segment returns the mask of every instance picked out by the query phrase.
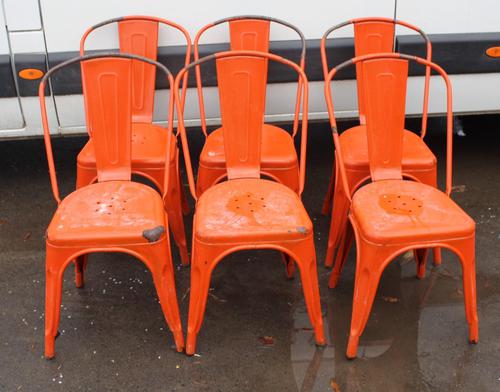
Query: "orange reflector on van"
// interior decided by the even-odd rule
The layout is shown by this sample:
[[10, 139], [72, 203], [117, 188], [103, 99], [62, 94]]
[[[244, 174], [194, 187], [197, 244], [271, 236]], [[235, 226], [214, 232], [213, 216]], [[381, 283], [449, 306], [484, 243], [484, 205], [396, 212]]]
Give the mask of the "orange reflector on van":
[[486, 53], [489, 57], [498, 58], [500, 57], [500, 46], [494, 46], [496, 47], [491, 47], [486, 50]]
[[44, 73], [42, 70], [31, 68], [20, 70], [18, 74], [20, 78], [30, 80], [34, 80], [39, 79], [43, 77]]

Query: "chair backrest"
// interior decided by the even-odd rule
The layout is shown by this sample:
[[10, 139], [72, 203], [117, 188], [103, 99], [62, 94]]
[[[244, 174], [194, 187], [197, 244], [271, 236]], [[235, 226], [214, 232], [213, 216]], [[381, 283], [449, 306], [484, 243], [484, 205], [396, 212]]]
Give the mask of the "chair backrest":
[[[299, 170], [299, 194], [302, 193], [305, 179], [305, 166], [307, 138], [308, 84], [304, 71], [297, 64], [273, 54], [255, 51], [229, 51], [214, 54], [200, 59], [190, 64], [178, 73], [175, 85], [176, 103], [180, 102], [179, 85], [182, 78], [190, 69], [215, 60], [219, 85], [219, 91], [227, 175], [229, 180], [240, 178], [259, 178], [261, 174], [260, 169], [261, 138], [265, 104], [263, 98], [265, 94], [266, 82], [262, 75], [267, 68], [268, 60], [281, 63], [293, 69], [298, 73], [303, 92], [301, 139]], [[187, 138], [185, 130], [182, 107], [178, 107], [178, 126], [181, 137], [191, 193], [196, 199], [196, 194]]]
[[[354, 30], [354, 39], [355, 57], [378, 53], [383, 53], [394, 52], [395, 48], [395, 27], [399, 25], [415, 31], [421, 35], [425, 41], [426, 47], [426, 59], [431, 62], [432, 52], [432, 45], [426, 34], [419, 28], [403, 21], [388, 18], [370, 17], [350, 20], [337, 25], [327, 30], [323, 36], [321, 43], [321, 52], [324, 76], [326, 77], [329, 71], [328, 61], [326, 51], [326, 45], [328, 37], [332, 32], [345, 26], [353, 24]], [[363, 63], [356, 63], [356, 74], [358, 98], [358, 105], [359, 119], [361, 124], [365, 124], [365, 120], [366, 104], [363, 99], [364, 82], [366, 83], [362, 69]], [[422, 119], [421, 136], [424, 137], [426, 132], [427, 124], [428, 101], [430, 77], [430, 68], [426, 67], [424, 90], [423, 115]]]
[[81, 67], [85, 74], [82, 80], [85, 105], [87, 113], [87, 128], [93, 139], [96, 159], [97, 177], [99, 182], [114, 180], [131, 180], [131, 148], [132, 100], [132, 63], [130, 59], [121, 58], [105, 59], [99, 58], [82, 62]]
[[[265, 19], [233, 19], [228, 22], [230, 35], [230, 50], [250, 50], [268, 52], [269, 48], [270, 20]], [[196, 42], [196, 47], [198, 50], [198, 42]]]
[[[236, 16], [225, 18], [209, 24], [200, 29], [194, 40], [194, 58], [196, 62], [199, 58], [199, 41], [203, 34], [208, 30], [218, 25], [225, 23], [229, 24], [230, 50], [247, 50], [264, 52], [269, 53], [269, 45], [270, 27], [271, 23], [277, 23], [295, 31], [300, 37], [302, 46], [301, 55], [299, 62], [299, 66], [304, 70], [305, 62], [305, 39], [301, 31], [296, 27], [285, 21], [269, 17], [252, 15]], [[202, 82], [200, 68], [197, 66], [195, 70], [200, 110], [200, 117], [203, 133], [207, 135], [206, 119], [204, 107], [204, 101], [202, 87]], [[301, 87], [297, 92], [293, 133], [294, 136], [298, 129], [301, 93]], [[262, 59], [265, 64], [265, 68], [259, 75], [267, 83], [267, 59]], [[258, 99], [263, 99], [265, 105], [265, 94]], [[219, 87], [221, 86], [221, 81], [218, 81]]]
[[396, 53], [381, 53], [356, 57], [335, 67], [325, 77], [325, 96], [335, 145], [336, 155], [339, 159], [339, 163], [343, 185], [347, 190], [346, 195], [350, 195], [349, 186], [347, 181], [337, 129], [330, 84], [334, 76], [342, 69], [353, 64], [362, 63], [362, 71], [365, 82], [362, 95], [366, 105], [366, 120], [370, 174], [372, 181], [377, 181], [391, 179], [403, 179], [401, 167], [402, 159], [403, 137], [405, 115], [406, 85], [408, 74], [408, 61], [414, 61], [432, 69], [442, 76], [446, 84], [447, 98], [447, 151], [446, 174], [446, 193], [450, 195], [452, 184], [452, 128], [453, 124], [452, 113], [452, 97], [451, 84], [447, 75], [441, 67], [423, 58]]
[[358, 62], [356, 66], [363, 64], [361, 71], [365, 84], [360, 92], [366, 105], [366, 118], [369, 164], [371, 177], [373, 181], [389, 179], [402, 179], [402, 164], [403, 134], [405, 119], [405, 108], [408, 67], [408, 61], [403, 59], [375, 59], [363, 62]]
[[[189, 64], [191, 52], [191, 40], [188, 32], [181, 26], [171, 21], [159, 18], [147, 16], [125, 16], [104, 21], [89, 28], [82, 37], [80, 43], [80, 55], [83, 56], [85, 51], [85, 42], [90, 33], [103, 26], [117, 22], [119, 35], [119, 46], [120, 52], [133, 54], [156, 61], [158, 52], [158, 42], [159, 24], [171, 27], [178, 30], [184, 35], [186, 42], [186, 48], [185, 65]], [[142, 62], [134, 62], [132, 74], [133, 81], [132, 88], [132, 114], [133, 122], [151, 123], [153, 119], [156, 71], [156, 66]], [[183, 88], [183, 101], [184, 103], [187, 79], [185, 78]]]
[[219, 88], [220, 105], [226, 166], [228, 179], [247, 178], [260, 178], [261, 144], [262, 125], [264, 121], [266, 82], [264, 75], [267, 71], [267, 58], [243, 57], [216, 58], [217, 77]]
[[[131, 137], [133, 90], [133, 71], [136, 64], [142, 62], [158, 68], [165, 74], [170, 86], [173, 86], [173, 77], [165, 66], [147, 58], [129, 54], [109, 53], [108, 54], [90, 55], [74, 58], [51, 68], [44, 76], [40, 83], [39, 94], [45, 143], [49, 165], [49, 169], [53, 192], [56, 201], [60, 202], [58, 187], [50, 139], [50, 134], [45, 101], [45, 87], [47, 80], [57, 72], [66, 67], [75, 64], [80, 63], [82, 71], [82, 83], [87, 122], [87, 126], [93, 137], [98, 181], [131, 180]], [[174, 108], [173, 88], [170, 93], [167, 132], [171, 133]], [[169, 161], [170, 145], [165, 151], [167, 166]], [[168, 189], [168, 175], [166, 174], [164, 189]]]

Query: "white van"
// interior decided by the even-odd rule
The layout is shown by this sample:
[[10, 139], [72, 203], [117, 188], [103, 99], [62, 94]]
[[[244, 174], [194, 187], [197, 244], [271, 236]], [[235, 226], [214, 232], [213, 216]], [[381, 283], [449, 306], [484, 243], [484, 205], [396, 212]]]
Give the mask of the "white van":
[[[285, 20], [299, 27], [307, 38], [307, 54], [306, 67], [311, 86], [310, 99], [310, 119], [323, 119], [327, 118], [322, 89], [322, 76], [319, 52], [319, 39], [329, 27], [349, 19], [366, 16], [395, 17], [420, 27], [429, 35], [433, 44], [433, 61], [441, 65], [452, 77], [455, 113], [475, 113], [496, 112], [500, 111], [500, 58], [487, 56], [486, 49], [500, 45], [500, 2], [496, 0], [342, 0], [311, 0], [307, 1], [283, 0], [255, 0], [251, 1], [217, 0], [210, 2], [199, 0], [184, 1], [136, 0], [73, 1], [63, 0], [1, 0], [0, 15], [0, 139], [32, 137], [42, 134], [37, 93], [39, 80], [48, 67], [78, 55], [80, 37], [88, 27], [107, 19], [125, 15], [153, 15], [171, 20], [185, 27], [193, 38], [199, 28], [210, 22], [229, 16], [240, 15], [265, 15]], [[48, 98], [52, 129], [55, 134], [85, 133], [82, 98], [76, 81], [61, 88], [62, 94]], [[293, 120], [294, 80], [282, 80], [271, 75], [267, 106], [267, 121], [287, 122]], [[352, 77], [335, 82], [336, 109], [339, 117], [356, 117], [356, 91]], [[272, 27], [271, 36], [273, 43], [299, 59], [300, 42], [294, 33], [278, 27]], [[91, 50], [118, 48], [116, 25], [101, 29], [88, 39], [87, 48]], [[421, 111], [423, 83], [419, 72], [408, 81], [407, 115], [417, 114]], [[398, 29], [396, 43], [399, 51], [422, 55], [423, 43], [415, 32]], [[430, 114], [442, 114], [445, 108], [444, 87], [437, 78], [431, 85]], [[210, 124], [218, 124], [219, 118], [215, 87], [209, 87], [206, 102], [206, 111]], [[186, 109], [187, 125], [200, 124], [195, 90], [190, 87]], [[183, 42], [181, 35], [166, 33], [160, 28], [159, 44], [167, 54], [169, 47], [179, 47]], [[352, 52], [352, 29], [347, 27], [335, 33], [347, 54]], [[228, 42], [228, 30], [222, 27], [205, 37], [203, 44]], [[165, 92], [158, 91], [159, 108], [166, 96]], [[161, 122], [165, 116], [160, 109], [154, 119]]]

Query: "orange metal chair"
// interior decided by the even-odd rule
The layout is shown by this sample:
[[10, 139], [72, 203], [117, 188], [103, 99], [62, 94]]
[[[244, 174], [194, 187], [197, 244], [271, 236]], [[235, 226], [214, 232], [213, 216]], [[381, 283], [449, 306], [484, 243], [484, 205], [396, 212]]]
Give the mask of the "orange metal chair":
[[[201, 326], [206, 304], [211, 274], [216, 265], [228, 254], [245, 249], [275, 249], [287, 255], [291, 264], [297, 263], [300, 269], [305, 299], [317, 344], [324, 345], [325, 341], [319, 294], [312, 223], [300, 199], [304, 185], [306, 160], [308, 87], [305, 73], [297, 64], [272, 54], [254, 51], [228, 51], [205, 57], [194, 62], [179, 72], [175, 84], [176, 104], [180, 102], [179, 85], [185, 73], [190, 69], [212, 60], [216, 63], [225, 151], [227, 180], [214, 185], [201, 194], [197, 194], [181, 107], [178, 108], [178, 121], [191, 194], [197, 200], [193, 228], [190, 301], [186, 351], [189, 356], [195, 353], [196, 338]], [[298, 73], [303, 91], [299, 180], [298, 194], [283, 184], [262, 178], [263, 173], [261, 162], [266, 82], [264, 77], [269, 60], [287, 65]]]
[[[133, 100], [133, 79], [134, 67], [140, 62], [157, 67], [166, 75], [171, 87], [174, 79], [166, 67], [147, 58], [125, 54], [87, 55], [69, 60], [49, 70], [40, 83], [39, 91], [42, 119], [52, 190], [58, 206], [46, 233], [46, 298], [45, 321], [45, 357], [50, 358], [55, 357], [55, 344], [60, 317], [63, 274], [68, 264], [76, 260], [77, 272], [75, 280], [77, 287], [81, 287], [88, 254], [94, 252], [120, 252], [127, 253], [141, 260], [151, 271], [163, 312], [173, 335], [178, 352], [183, 350], [184, 342], [177, 301], [168, 230], [168, 221], [163, 202], [169, 196], [164, 192], [163, 197], [151, 187], [131, 181], [131, 151]], [[83, 73], [82, 79], [88, 127], [92, 134], [96, 159], [97, 182], [76, 190], [61, 200], [59, 193], [48, 124], [44, 90], [48, 79], [64, 67], [81, 62]], [[173, 92], [171, 88], [170, 97], [167, 135], [172, 134], [172, 124], [174, 107]], [[173, 138], [168, 137], [164, 153], [168, 167]], [[165, 171], [163, 190], [169, 189], [169, 170]]]
[[[293, 130], [291, 134], [281, 128], [274, 125], [264, 123], [262, 129], [261, 172], [267, 176], [288, 186], [293, 190], [297, 192], [299, 188], [299, 166], [297, 154], [294, 144], [294, 139], [298, 130], [302, 88], [299, 79], [297, 92]], [[269, 53], [269, 45], [270, 23], [276, 23], [293, 30], [299, 35], [302, 43], [302, 49], [299, 64], [300, 68], [304, 71], [306, 49], [304, 36], [298, 28], [284, 21], [264, 16], [236, 16], [219, 20], [204, 27], [197, 33], [194, 42], [194, 57], [195, 61], [199, 59], [199, 52], [198, 47], [201, 36], [209, 29], [228, 22], [230, 35], [230, 50], [251, 50]], [[197, 66], [195, 70], [197, 83], [202, 130], [206, 139], [200, 157], [197, 181], [197, 191], [199, 195], [213, 185], [226, 178], [226, 160], [224, 146], [223, 129], [219, 128], [208, 134], [205, 115], [201, 73]], [[267, 67], [258, 75], [267, 81]], [[266, 97], [265, 93], [257, 98], [265, 103]], [[218, 81], [220, 87], [222, 81]]]
[[[153, 124], [153, 115], [155, 88], [156, 68], [148, 64], [136, 62], [133, 69], [132, 146], [132, 173], [142, 176], [152, 181], [162, 193], [165, 173], [165, 147], [167, 143], [167, 133], [164, 128]], [[147, 16], [126, 16], [118, 18], [107, 20], [89, 28], [82, 37], [80, 43], [80, 55], [84, 55], [84, 48], [87, 37], [98, 28], [114, 23], [118, 24], [120, 51], [145, 57], [156, 61], [157, 57], [159, 24], [172, 27], [182, 33], [186, 41], [185, 66], [190, 62], [191, 42], [188, 32], [181, 26], [165, 19]], [[179, 250], [183, 265], [188, 263], [187, 245], [182, 212], [187, 213], [189, 209], [186, 201], [179, 170], [179, 156], [176, 135], [172, 134], [170, 161], [168, 168], [171, 180], [166, 205], [174, 238]], [[92, 136], [89, 132], [89, 140], [77, 157], [77, 188], [93, 183], [97, 179], [96, 164], [96, 155]], [[183, 97], [182, 104], [184, 104], [187, 82], [187, 76], [183, 82]]]
[[[359, 339], [366, 325], [381, 275], [386, 266], [399, 254], [412, 249], [417, 259], [417, 276], [422, 279], [425, 275], [425, 267], [428, 249], [437, 247], [450, 249], [457, 254], [462, 264], [464, 296], [466, 315], [469, 326], [469, 341], [475, 344], [478, 340], [478, 322], [476, 304], [475, 254], [475, 222], [449, 198], [452, 187], [452, 93], [449, 78], [441, 67], [422, 58], [395, 53], [385, 53], [357, 57], [341, 64], [331, 70], [325, 79], [325, 94], [336, 151], [337, 165], [344, 188], [349, 191], [350, 186], [344, 162], [344, 151], [337, 129], [330, 87], [331, 81], [338, 71], [353, 64], [362, 64], [361, 70], [364, 83], [361, 91], [365, 107], [369, 169], [372, 182], [356, 190], [351, 199], [351, 192], [345, 192], [350, 203], [349, 222], [343, 247], [348, 248], [353, 233], [356, 239], [357, 258], [352, 317], [348, 346], [346, 355], [350, 358], [355, 358]], [[447, 92], [447, 138], [446, 189], [445, 193], [430, 185], [404, 179], [402, 164], [404, 153], [404, 129], [407, 73], [409, 60], [431, 68], [444, 78]], [[329, 286], [334, 288], [341, 265], [339, 270], [332, 272]]]
[[[424, 32], [417, 27], [402, 21], [386, 18], [376, 18], [370, 17], [350, 20], [330, 28], [322, 37], [321, 46], [321, 53], [324, 76], [328, 75], [329, 69], [326, 48], [328, 36], [334, 31], [348, 25], [353, 25], [354, 29], [355, 56], [384, 52], [394, 52], [395, 27], [399, 25], [418, 32], [425, 41], [427, 54], [426, 59], [431, 62], [432, 50], [430, 41]], [[356, 74], [358, 94], [358, 108], [360, 125], [349, 129], [342, 133], [340, 139], [344, 152], [344, 161], [349, 184], [352, 193], [369, 178], [368, 152], [365, 117], [366, 104], [363, 100], [361, 92], [366, 82], [363, 78], [362, 63], [357, 63], [356, 68]], [[427, 66], [425, 77], [422, 121], [420, 137], [411, 131], [404, 130], [403, 149], [403, 172], [404, 176], [435, 187], [437, 186], [437, 161], [434, 155], [424, 142], [427, 126], [428, 96], [429, 90], [430, 70]], [[335, 249], [339, 246], [346, 225], [349, 206], [341, 181], [336, 181], [338, 174], [337, 166], [334, 161], [333, 171], [323, 206], [323, 213], [327, 215], [333, 200], [333, 208], [325, 265], [329, 267], [333, 265]], [[439, 249], [434, 249], [434, 264], [441, 264], [441, 255]], [[339, 251], [335, 263], [341, 263], [341, 259], [347, 257]]]

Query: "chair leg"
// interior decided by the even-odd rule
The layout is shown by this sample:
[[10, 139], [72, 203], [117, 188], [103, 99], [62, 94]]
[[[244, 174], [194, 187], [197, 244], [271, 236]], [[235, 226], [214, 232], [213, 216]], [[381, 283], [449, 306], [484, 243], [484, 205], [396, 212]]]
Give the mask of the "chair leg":
[[190, 208], [188, 203], [186, 191], [182, 183], [182, 178], [179, 170], [178, 177], [179, 188], [180, 192], [181, 200], [182, 211], [184, 215], [188, 215], [190, 211]]
[[[442, 260], [442, 256], [441, 249], [437, 247], [433, 248], [432, 247], [433, 255], [433, 263], [436, 267], [437, 266], [441, 265]], [[415, 261], [417, 264], [417, 269], [420, 265], [419, 257], [414, 250], [414, 255]], [[418, 276], [419, 279], [425, 277], [425, 271], [423, 276]], [[427, 259], [427, 252], [425, 255]]]
[[147, 247], [144, 252], [148, 261], [162, 310], [166, 321], [173, 335], [177, 351], [182, 352], [184, 348], [184, 339], [178, 305], [174, 275], [174, 272], [170, 248], [170, 242], [168, 236], [165, 236], [165, 239], [157, 244]]
[[328, 244], [325, 260], [325, 266], [330, 267], [333, 265], [335, 249], [339, 246], [343, 231], [345, 230], [347, 223], [347, 219], [349, 208], [349, 202], [341, 188], [340, 182], [338, 180], [335, 186], [333, 208], [331, 216], [331, 219], [329, 235]]
[[[169, 188], [166, 193], [165, 202], [165, 208], [167, 212], [170, 227], [176, 244], [179, 249], [182, 264], [185, 265], [189, 264], [187, 248], [187, 243], [185, 235], [185, 231], [183, 217], [181, 195], [181, 190], [179, 182], [179, 176], [175, 164], [171, 163], [169, 166]], [[152, 178], [155, 184], [161, 193], [163, 193], [164, 183], [164, 170], [152, 169], [145, 169], [139, 174], [147, 175], [146, 177]]]
[[337, 284], [341, 274], [350, 249], [352, 245], [353, 237], [354, 235], [352, 227], [349, 221], [346, 222], [346, 227], [342, 235], [341, 244], [338, 250], [335, 260], [334, 266], [330, 277], [329, 284], [329, 288], [335, 288]]
[[335, 183], [336, 169], [335, 170], [336, 165], [335, 158], [334, 160], [332, 169], [332, 173], [329, 182], [329, 184], [327, 192], [325, 196], [322, 208], [322, 214], [326, 216], [330, 211], [331, 205], [332, 207], [333, 195], [334, 187]]
[[213, 263], [217, 263], [219, 254], [223, 252], [217, 249], [219, 247], [202, 244], [194, 238], [193, 243], [191, 270], [190, 299], [188, 320], [188, 324], [186, 344], [186, 355], [194, 355], [196, 351], [196, 341], [204, 316], [209, 289], [212, 267]]
[[433, 263], [436, 267], [437, 266], [441, 265], [442, 261], [442, 253], [440, 248], [433, 248]]
[[88, 254], [84, 254], [76, 258], [75, 263], [74, 261], [75, 267], [75, 286], [78, 288], [83, 288], [84, 286], [84, 274], [87, 266], [88, 260]]
[[[437, 188], [437, 166], [432, 167], [434, 168], [423, 171], [416, 171], [414, 172], [410, 171], [407, 173], [417, 178], [419, 182], [426, 184], [435, 188]], [[433, 263], [436, 267], [441, 264], [441, 248], [433, 248]]]
[[286, 277], [289, 279], [293, 279], [294, 278], [295, 268], [294, 260], [286, 253], [284, 252], [280, 252], [282, 260], [284, 264], [286, 273]]
[[289, 248], [295, 254], [294, 258], [299, 267], [305, 300], [307, 309], [311, 323], [314, 329], [316, 343], [319, 347], [326, 345], [320, 299], [318, 280], [316, 257], [313, 237], [311, 236], [304, 240], [295, 244], [293, 248], [286, 244], [282, 244]]
[[459, 246], [453, 245], [455, 249], [457, 249], [462, 266], [464, 299], [465, 305], [466, 317], [469, 327], [469, 342], [474, 344], [478, 343], [479, 338], [478, 329], [477, 303], [476, 288], [475, 256], [475, 238], [473, 237], [467, 240], [462, 240]]
[[359, 239], [356, 270], [351, 323], [350, 332], [346, 356], [351, 359], [356, 357], [359, 339], [367, 323], [383, 269], [391, 250], [384, 247], [380, 247], [365, 242], [361, 239]]
[[180, 180], [180, 175], [175, 165], [170, 165], [169, 182], [169, 191], [167, 192], [166, 203], [166, 208], [170, 226], [176, 243], [179, 249], [182, 265], [189, 265], [189, 260], [187, 248], [187, 243], [185, 231], [185, 227], [183, 217], [182, 194], [183, 190]]
[[422, 279], [425, 278], [426, 268], [426, 264], [428, 256], [429, 250], [428, 248], [421, 248], [417, 249], [414, 249], [413, 251], [417, 266], [417, 270], [416, 275], [418, 279]]
[[68, 260], [71, 256], [70, 251], [66, 249], [61, 249], [54, 247], [47, 243], [46, 246], [46, 275], [45, 318], [45, 359], [52, 359], [55, 355], [55, 340], [58, 334], [58, 328], [60, 320], [60, 310], [61, 306], [63, 273]]
[[179, 159], [179, 151], [177, 147], [175, 162], [175, 166], [170, 165], [170, 170], [169, 179], [175, 179], [174, 181], [176, 182], [175, 187], [178, 189], [181, 202], [182, 213], [185, 215], [189, 214], [190, 210], [185, 189], [182, 182], [182, 178], [180, 170]]
[[95, 168], [88, 168], [81, 166], [77, 164], [76, 187], [76, 189], [89, 185], [96, 181], [97, 177], [97, 172]]
[[183, 218], [182, 210], [181, 206], [177, 202], [177, 198], [174, 200], [169, 196], [166, 205], [166, 209], [168, 217], [169, 222], [175, 242], [178, 247], [181, 259], [182, 265], [189, 265], [189, 258], [187, 248], [187, 244], [185, 232], [185, 228]]
[[[91, 169], [81, 166], [77, 164], [76, 189], [92, 184], [97, 179], [97, 173], [95, 169]], [[84, 273], [86, 268], [87, 260], [87, 255], [82, 255], [74, 261], [75, 267], [75, 286], [78, 288], [83, 288], [84, 284]]]

